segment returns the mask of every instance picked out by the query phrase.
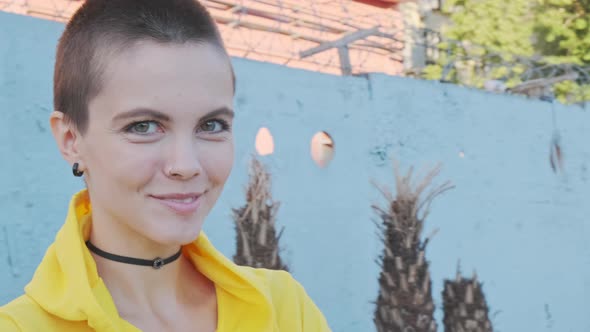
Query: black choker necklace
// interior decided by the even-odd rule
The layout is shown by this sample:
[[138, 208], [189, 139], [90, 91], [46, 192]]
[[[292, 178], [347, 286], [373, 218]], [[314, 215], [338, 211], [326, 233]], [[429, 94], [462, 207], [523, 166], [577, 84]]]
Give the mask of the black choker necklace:
[[152, 260], [134, 258], [130, 257], [122, 256], [117, 255], [106, 252], [94, 246], [90, 241], [86, 241], [86, 244], [89, 250], [98, 255], [102, 257], [110, 260], [128, 264], [144, 266], [150, 266], [155, 269], [159, 269], [163, 266], [172, 262], [173, 262], [179, 258], [181, 254], [181, 249], [175, 254], [167, 258], [160, 258], [158, 257]]

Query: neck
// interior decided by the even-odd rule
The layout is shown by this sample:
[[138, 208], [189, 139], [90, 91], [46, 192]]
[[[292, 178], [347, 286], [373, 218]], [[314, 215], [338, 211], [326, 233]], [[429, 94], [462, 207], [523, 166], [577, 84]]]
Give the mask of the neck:
[[[181, 279], [198, 273], [189, 260], [182, 255], [176, 260], [157, 269], [147, 266], [134, 265], [113, 261], [100, 256], [91, 251], [97, 266], [98, 273], [110, 292], [117, 307], [127, 311], [125, 308], [132, 308], [138, 312], [152, 311], [155, 303], [171, 305], [182, 301], [183, 292]], [[93, 222], [89, 240], [93, 245], [102, 250], [117, 255], [151, 260], [157, 257], [166, 258], [171, 256], [178, 252], [180, 245], [165, 245], [154, 243], [148, 240], [129, 229], [121, 229], [105, 222], [106, 220], [101, 219], [97, 222]], [[131, 315], [135, 313], [131, 312], [127, 313]]]

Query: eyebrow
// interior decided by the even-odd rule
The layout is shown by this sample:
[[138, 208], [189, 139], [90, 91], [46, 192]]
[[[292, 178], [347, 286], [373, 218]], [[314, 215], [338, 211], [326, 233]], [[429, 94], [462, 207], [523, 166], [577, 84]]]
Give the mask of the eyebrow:
[[208, 113], [204, 116], [201, 118], [205, 119], [220, 116], [225, 116], [229, 117], [233, 119], [235, 115], [235, 112], [231, 109], [226, 107], [222, 107]]
[[[155, 110], [147, 108], [137, 108], [129, 111], [124, 112], [117, 115], [113, 118], [113, 122], [117, 122], [134, 118], [141, 117], [145, 117], [154, 118], [163, 122], [170, 122], [170, 117], [166, 114], [160, 111]], [[223, 115], [227, 116], [233, 119], [235, 114], [234, 111], [229, 108], [225, 107], [221, 107], [208, 113], [201, 118], [205, 119]]]

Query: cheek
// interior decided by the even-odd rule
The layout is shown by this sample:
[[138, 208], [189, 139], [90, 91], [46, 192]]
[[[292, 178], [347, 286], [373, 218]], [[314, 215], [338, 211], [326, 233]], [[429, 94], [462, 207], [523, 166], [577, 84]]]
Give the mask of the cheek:
[[149, 181], [158, 169], [160, 162], [161, 151], [147, 145], [135, 145], [127, 143], [115, 142], [112, 144], [105, 144], [100, 148], [93, 150], [91, 161], [89, 163], [89, 168], [91, 168], [91, 173], [104, 180], [109, 181], [114, 181], [120, 184], [126, 184], [136, 186]]
[[201, 163], [203, 167], [208, 175], [210, 181], [216, 184], [223, 184], [229, 176], [233, 167], [234, 159], [234, 154], [233, 143], [228, 143], [221, 146], [212, 146], [201, 156]]

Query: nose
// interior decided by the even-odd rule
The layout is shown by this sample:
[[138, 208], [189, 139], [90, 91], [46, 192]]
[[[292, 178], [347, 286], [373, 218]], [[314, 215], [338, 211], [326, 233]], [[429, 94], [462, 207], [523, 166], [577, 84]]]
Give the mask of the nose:
[[166, 175], [171, 178], [183, 180], [188, 180], [202, 173], [202, 167], [199, 158], [198, 146], [194, 139], [184, 138], [177, 138], [169, 149], [169, 153], [165, 170]]

